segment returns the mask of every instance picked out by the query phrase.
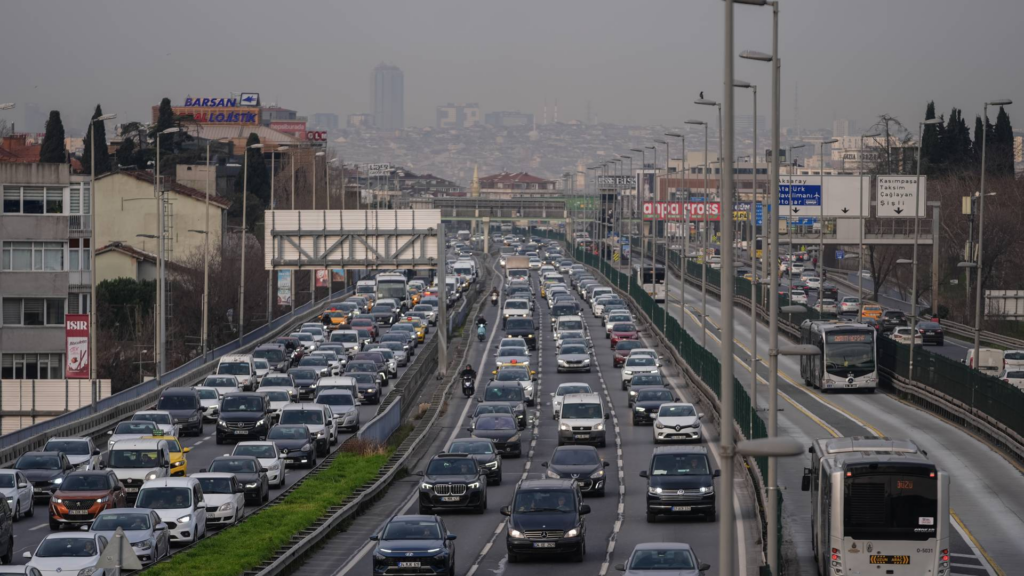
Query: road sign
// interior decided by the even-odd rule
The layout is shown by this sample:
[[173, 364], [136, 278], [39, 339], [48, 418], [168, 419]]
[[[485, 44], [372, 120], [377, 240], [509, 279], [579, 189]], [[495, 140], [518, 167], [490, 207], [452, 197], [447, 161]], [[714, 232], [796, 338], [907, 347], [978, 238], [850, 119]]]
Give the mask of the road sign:
[[794, 177], [790, 178], [780, 178], [779, 191], [779, 205], [796, 207], [809, 206], [817, 207], [821, 205], [821, 187], [819, 183], [811, 184], [806, 177]]
[[373, 177], [388, 176], [391, 172], [391, 167], [390, 163], [374, 163], [367, 165], [368, 176]]
[[837, 249], [835, 252], [835, 259], [840, 260], [844, 259], [845, 255], [845, 254], [844, 250]]
[[[918, 194], [917, 185], [917, 176], [877, 176], [876, 203], [876, 217], [883, 218], [915, 218], [914, 196]], [[917, 215], [923, 217], [926, 213], [926, 176], [921, 176]]]
[[[114, 571], [118, 569], [126, 571], [138, 570], [142, 570], [142, 565], [135, 553], [122, 528], [118, 527], [115, 531], [110, 541], [101, 554], [99, 559], [95, 565], [98, 568], [108, 569]], [[121, 573], [119, 571], [111, 573]]]

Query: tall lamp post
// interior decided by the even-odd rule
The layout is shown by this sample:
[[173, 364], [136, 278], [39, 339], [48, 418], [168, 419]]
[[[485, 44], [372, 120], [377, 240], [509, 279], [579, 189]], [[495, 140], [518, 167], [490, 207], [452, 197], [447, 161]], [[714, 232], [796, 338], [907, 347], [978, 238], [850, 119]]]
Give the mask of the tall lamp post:
[[[824, 268], [824, 208], [823, 210], [825, 196], [824, 187], [824, 147], [838, 142], [838, 139], [832, 138], [833, 139], [823, 140], [819, 145], [819, 162], [820, 192], [821, 196], [819, 200], [819, 241], [818, 260], [823, 271]], [[822, 271], [816, 271], [820, 277]]]
[[[704, 126], [704, 154], [702, 171], [704, 175], [704, 187], [703, 196], [704, 200], [703, 223], [702, 229], [701, 248], [703, 252], [702, 263], [702, 303], [701, 320], [699, 325], [702, 347], [706, 347], [706, 309], [707, 267], [706, 257], [707, 251], [709, 222], [708, 215], [708, 172], [709, 168], [708, 155], [708, 122], [697, 120], [687, 120], [684, 124]], [[684, 267], [684, 283], [685, 281], [685, 265]]]
[[157, 322], [158, 348], [158, 358], [156, 368], [156, 377], [159, 383], [165, 370], [166, 340], [166, 296], [165, 225], [164, 218], [165, 212], [163, 188], [161, 184], [160, 165], [160, 140], [163, 135], [176, 133], [180, 131], [180, 127], [171, 127], [157, 134], [156, 151], [156, 173], [154, 179], [155, 190], [158, 203], [158, 292], [157, 299], [158, 317]]
[[[985, 188], [986, 162], [986, 148], [987, 136], [982, 141], [980, 188], [978, 208], [979, 216], [978, 241], [977, 276], [976, 287], [974, 349], [974, 366], [980, 366], [980, 337], [982, 313], [981, 305], [983, 289], [982, 285], [983, 277], [983, 244]], [[984, 103], [983, 121], [987, 127], [988, 121], [987, 110], [989, 106], [1007, 106], [1013, 104], [1011, 99], [1002, 99]], [[917, 222], [915, 217], [915, 228]]]
[[[636, 198], [635, 196], [633, 204], [630, 208], [629, 212], [631, 216], [629, 220], [627, 237], [631, 238], [632, 230], [632, 222], [636, 219], [637, 207]], [[628, 160], [628, 176], [632, 178], [637, 177], [633, 172], [632, 162], [633, 156], [631, 155], [619, 155], [619, 159]], [[637, 188], [635, 185], [634, 191], [636, 194]], [[632, 242], [630, 246], [632, 248]]]
[[[654, 273], [653, 267], [656, 259], [658, 214], [656, 209], [658, 180], [658, 173], [657, 150], [655, 145], [644, 146], [644, 150], [651, 150], [653, 154], [653, 185], [650, 191], [652, 206], [652, 218], [651, 231], [652, 245], [651, 243], [652, 277]], [[643, 269], [646, 265], [646, 258], [644, 258], [641, 264], [641, 286], [646, 278], [645, 273]]]
[[[686, 283], [684, 277], [688, 253], [689, 223], [689, 194], [685, 192], [685, 180], [686, 176], [685, 163], [686, 155], [685, 134], [671, 132], [665, 133], [665, 137], [672, 137], [681, 139], [681, 157], [679, 194], [682, 211], [680, 225], [682, 245], [682, 252], [680, 260], [680, 292], [679, 311], [681, 328], [685, 333], [685, 287]], [[668, 309], [668, 280], [669, 276], [666, 259], [666, 314]]]
[[[201, 230], [188, 230], [191, 232], [204, 234], [204, 248], [203, 252], [204, 270], [204, 277], [202, 303], [201, 352], [205, 358], [208, 347], [208, 326], [209, 304], [208, 290], [209, 280], [209, 256], [210, 204], [210, 194], [211, 144], [214, 140], [207, 140], [206, 153], [205, 228]], [[230, 141], [227, 139], [217, 139], [218, 144]]]
[[[98, 307], [96, 303], [96, 276], [95, 255], [96, 249], [95, 194], [95, 123], [116, 119], [116, 114], [106, 114], [94, 118], [89, 124], [90, 136], [90, 192], [89, 196], [90, 208], [90, 249], [89, 253], [90, 264], [89, 337], [89, 367], [91, 386], [95, 386], [98, 373], [96, 362], [96, 320], [98, 316]], [[92, 398], [96, 399], [98, 395], [94, 388]], [[9, 109], [4, 105], [0, 109]], [[9, 104], [10, 108], [13, 108], [13, 104]]]
[[248, 149], [260, 150], [265, 146], [261, 143], [258, 143], [246, 146], [244, 157], [243, 180], [243, 217], [240, 236], [241, 256], [241, 268], [239, 302], [239, 346], [243, 346], [244, 330], [244, 308], [245, 286], [246, 245], [247, 223], [247, 179]]
[[[314, 154], [313, 163], [312, 188], [312, 209], [316, 211], [316, 193], [317, 171], [317, 158], [326, 156], [324, 151], [319, 151]], [[313, 298], [315, 301], [315, 293]]]
[[859, 193], [858, 220], [859, 245], [858, 252], [859, 263], [857, 277], [858, 275], [858, 291], [857, 295], [858, 309], [858, 321], [862, 320], [863, 298], [863, 274], [861, 271], [865, 261], [864, 254], [864, 228], [866, 219], [870, 216], [870, 212], [865, 215], [863, 210], [864, 204], [864, 182], [863, 175], [864, 153], [864, 142], [865, 138], [875, 138], [882, 134], [879, 132], [873, 132], [868, 134], [862, 134], [860, 137], [860, 144], [858, 164]]

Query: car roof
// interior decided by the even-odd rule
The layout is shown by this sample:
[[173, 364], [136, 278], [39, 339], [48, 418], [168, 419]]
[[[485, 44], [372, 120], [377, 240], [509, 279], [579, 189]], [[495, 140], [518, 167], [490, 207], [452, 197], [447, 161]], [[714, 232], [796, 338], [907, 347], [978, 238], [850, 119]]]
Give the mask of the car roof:
[[300, 409], [315, 410], [324, 410], [323, 405], [314, 403], [304, 402], [302, 403], [294, 403], [289, 405], [282, 408], [282, 410], [296, 410]]
[[161, 441], [166, 444], [167, 441], [161, 438], [148, 438], [144, 439], [132, 439], [118, 440], [115, 444], [116, 447], [123, 449], [151, 449], [157, 447]]
[[186, 477], [167, 477], [146, 481], [142, 488], [151, 487], [190, 487], [198, 481], [192, 476], [188, 476]]
[[575, 481], [574, 479], [546, 479], [532, 479], [524, 480], [520, 482], [517, 490], [536, 490], [556, 488], [573, 488]]
[[251, 359], [251, 355], [233, 354], [222, 356], [221, 361], [247, 361]]
[[230, 478], [235, 477], [235, 473], [219, 472], [204, 472], [198, 473], [190, 474], [190, 477], [198, 479], [205, 478]]
[[106, 470], [77, 470], [68, 475], [81, 476], [106, 476], [109, 472]]
[[706, 446], [698, 445], [672, 445], [668, 446], [659, 446], [654, 449], [653, 453], [654, 455], [663, 454], [708, 454], [708, 450]]
[[691, 544], [679, 542], [647, 542], [637, 544], [634, 548], [634, 550], [652, 550], [664, 549], [687, 550], [692, 550]]
[[161, 396], [177, 396], [192, 395], [196, 394], [195, 388], [185, 387], [183, 388], [171, 388], [164, 390], [161, 394]]
[[576, 393], [563, 396], [563, 404], [584, 403], [591, 403], [596, 402], [600, 403], [600, 395], [594, 391], [590, 393]]
[[555, 448], [555, 451], [582, 451], [595, 452], [597, 451], [596, 447], [592, 446], [582, 445], [563, 445]]

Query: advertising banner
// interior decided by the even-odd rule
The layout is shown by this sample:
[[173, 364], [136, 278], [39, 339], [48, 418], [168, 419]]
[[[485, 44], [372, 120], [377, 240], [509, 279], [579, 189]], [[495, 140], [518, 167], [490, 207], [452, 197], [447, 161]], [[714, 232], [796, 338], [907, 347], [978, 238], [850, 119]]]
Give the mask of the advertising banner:
[[707, 202], [707, 216], [705, 216], [705, 204], [701, 202], [654, 202], [648, 201], [643, 203], [643, 220], [674, 220], [681, 221], [686, 220], [686, 214], [689, 213], [689, 220], [694, 221], [708, 220], [719, 221], [721, 213], [719, 202]]
[[345, 273], [343, 269], [331, 269], [332, 279], [333, 282], [345, 282]]
[[304, 139], [307, 128], [306, 122], [298, 121], [271, 121], [269, 127], [272, 129], [282, 133], [288, 134], [300, 139]]
[[329, 271], [325, 269], [319, 269], [315, 271], [315, 286], [319, 288], [320, 287], [325, 287], [329, 286]]
[[66, 334], [66, 358], [65, 379], [90, 379], [89, 326], [90, 319], [88, 314], [69, 314], [65, 316]]
[[292, 270], [278, 270], [277, 291], [277, 302], [278, 306], [290, 306], [292, 302]]
[[637, 180], [635, 176], [601, 175], [597, 176], [597, 184], [598, 188], [603, 190], [614, 189], [636, 189]]

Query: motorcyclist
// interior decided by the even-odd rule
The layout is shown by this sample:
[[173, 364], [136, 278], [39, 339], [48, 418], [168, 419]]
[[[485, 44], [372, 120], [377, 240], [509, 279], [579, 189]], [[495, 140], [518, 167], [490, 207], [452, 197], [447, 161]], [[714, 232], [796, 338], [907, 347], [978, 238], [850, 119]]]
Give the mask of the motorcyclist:
[[477, 326], [482, 326], [486, 328], [487, 324], [486, 320], [483, 316], [479, 316], [476, 322]]
[[467, 366], [462, 370], [461, 375], [462, 378], [471, 378], [475, 381], [477, 376], [477, 372], [473, 368], [471, 364], [467, 364]]

